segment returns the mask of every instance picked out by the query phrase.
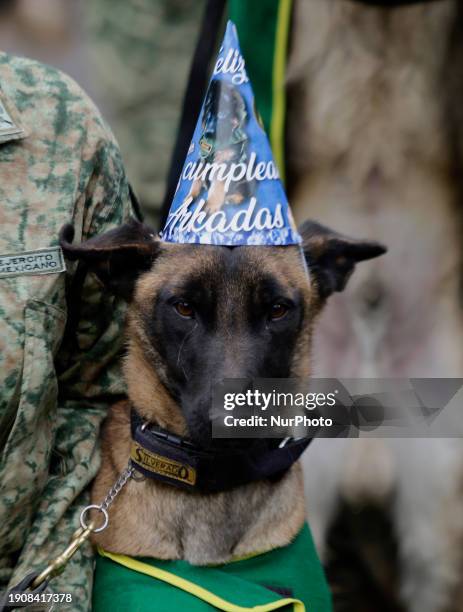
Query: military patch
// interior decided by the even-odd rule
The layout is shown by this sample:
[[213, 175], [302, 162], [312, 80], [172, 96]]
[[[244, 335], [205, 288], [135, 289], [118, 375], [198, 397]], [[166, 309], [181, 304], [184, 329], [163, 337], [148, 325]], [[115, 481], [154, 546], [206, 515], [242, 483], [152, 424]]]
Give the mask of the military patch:
[[54, 274], [66, 271], [66, 269], [61, 247], [52, 247], [32, 251], [28, 251], [12, 254], [0, 254], [0, 278], [10, 277], [24, 275], [35, 275]]
[[23, 130], [18, 126], [15, 123], [6, 109], [4, 105], [0, 99], [0, 142], [7, 140], [11, 138], [17, 138], [23, 136], [24, 134]]

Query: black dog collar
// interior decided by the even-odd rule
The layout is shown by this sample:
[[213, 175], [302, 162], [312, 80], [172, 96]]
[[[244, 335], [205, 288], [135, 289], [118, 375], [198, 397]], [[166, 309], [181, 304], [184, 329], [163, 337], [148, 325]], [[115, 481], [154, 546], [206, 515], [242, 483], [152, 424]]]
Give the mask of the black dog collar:
[[131, 430], [132, 436], [131, 463], [134, 468], [145, 476], [177, 487], [185, 490], [209, 493], [224, 491], [255, 481], [267, 479], [277, 480], [297, 461], [310, 442], [311, 438], [292, 440], [280, 447], [282, 440], [268, 439], [258, 439], [249, 449], [243, 450], [234, 449], [229, 451], [203, 450], [188, 440], [170, 433], [152, 424], [146, 423], [132, 407], [131, 414]]

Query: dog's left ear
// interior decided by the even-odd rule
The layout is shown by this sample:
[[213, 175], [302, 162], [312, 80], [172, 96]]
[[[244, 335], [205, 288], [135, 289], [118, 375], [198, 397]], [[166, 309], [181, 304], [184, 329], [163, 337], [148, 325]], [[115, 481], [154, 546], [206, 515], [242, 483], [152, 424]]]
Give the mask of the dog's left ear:
[[309, 220], [303, 223], [298, 229], [303, 241], [303, 250], [310, 272], [315, 276], [320, 297], [324, 300], [332, 293], [336, 291], [342, 291], [345, 287], [349, 278], [358, 262], [378, 257], [387, 251], [386, 247], [376, 241], [363, 241], [350, 238], [336, 232], [318, 223]]
[[136, 280], [141, 273], [150, 269], [160, 249], [160, 242], [153, 229], [135, 220], [132, 220], [126, 224], [100, 235], [94, 237], [80, 244], [72, 244], [74, 236], [74, 229], [72, 225], [65, 225], [60, 232], [60, 245], [66, 258], [70, 260], [78, 260], [84, 262], [97, 276], [109, 290], [129, 301], [132, 296]]

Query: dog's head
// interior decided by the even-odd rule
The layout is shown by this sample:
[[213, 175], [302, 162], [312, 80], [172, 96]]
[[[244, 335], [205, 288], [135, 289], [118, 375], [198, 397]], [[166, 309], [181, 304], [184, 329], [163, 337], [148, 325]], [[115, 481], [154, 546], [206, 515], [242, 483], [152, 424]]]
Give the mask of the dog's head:
[[143, 416], [179, 433], [188, 433], [194, 439], [203, 442], [209, 437], [209, 408], [213, 384], [225, 378], [268, 378], [309, 376], [310, 372], [310, 348], [312, 327], [324, 303], [331, 293], [343, 290], [357, 262], [382, 255], [386, 249], [378, 243], [347, 238], [314, 222], [306, 222], [299, 230], [303, 239], [303, 250], [296, 246], [276, 247], [226, 247], [164, 243], [145, 225], [133, 222], [78, 245], [72, 245], [73, 229], [68, 225], [62, 231], [61, 244], [67, 258], [83, 260], [108, 289], [123, 296], [129, 302], [128, 331], [129, 344], [125, 367], [130, 398]]
[[202, 119], [202, 135], [200, 139], [200, 147], [201, 157], [205, 159], [213, 159], [217, 153], [225, 149], [235, 150], [238, 155], [248, 137], [244, 129], [247, 119], [247, 114], [245, 101], [237, 89], [224, 81], [218, 80], [213, 80], [210, 85], [206, 94]]

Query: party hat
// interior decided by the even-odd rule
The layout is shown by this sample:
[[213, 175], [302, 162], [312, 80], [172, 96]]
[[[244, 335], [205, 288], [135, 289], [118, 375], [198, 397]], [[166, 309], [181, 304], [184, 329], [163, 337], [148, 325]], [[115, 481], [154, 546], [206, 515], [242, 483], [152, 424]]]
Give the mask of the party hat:
[[299, 244], [301, 240], [294, 223], [286, 196], [272, 153], [268, 139], [256, 109], [253, 91], [240, 49], [235, 25], [229, 21], [190, 146], [161, 238], [167, 242], [209, 244], [230, 246], [249, 245], [284, 245]]

